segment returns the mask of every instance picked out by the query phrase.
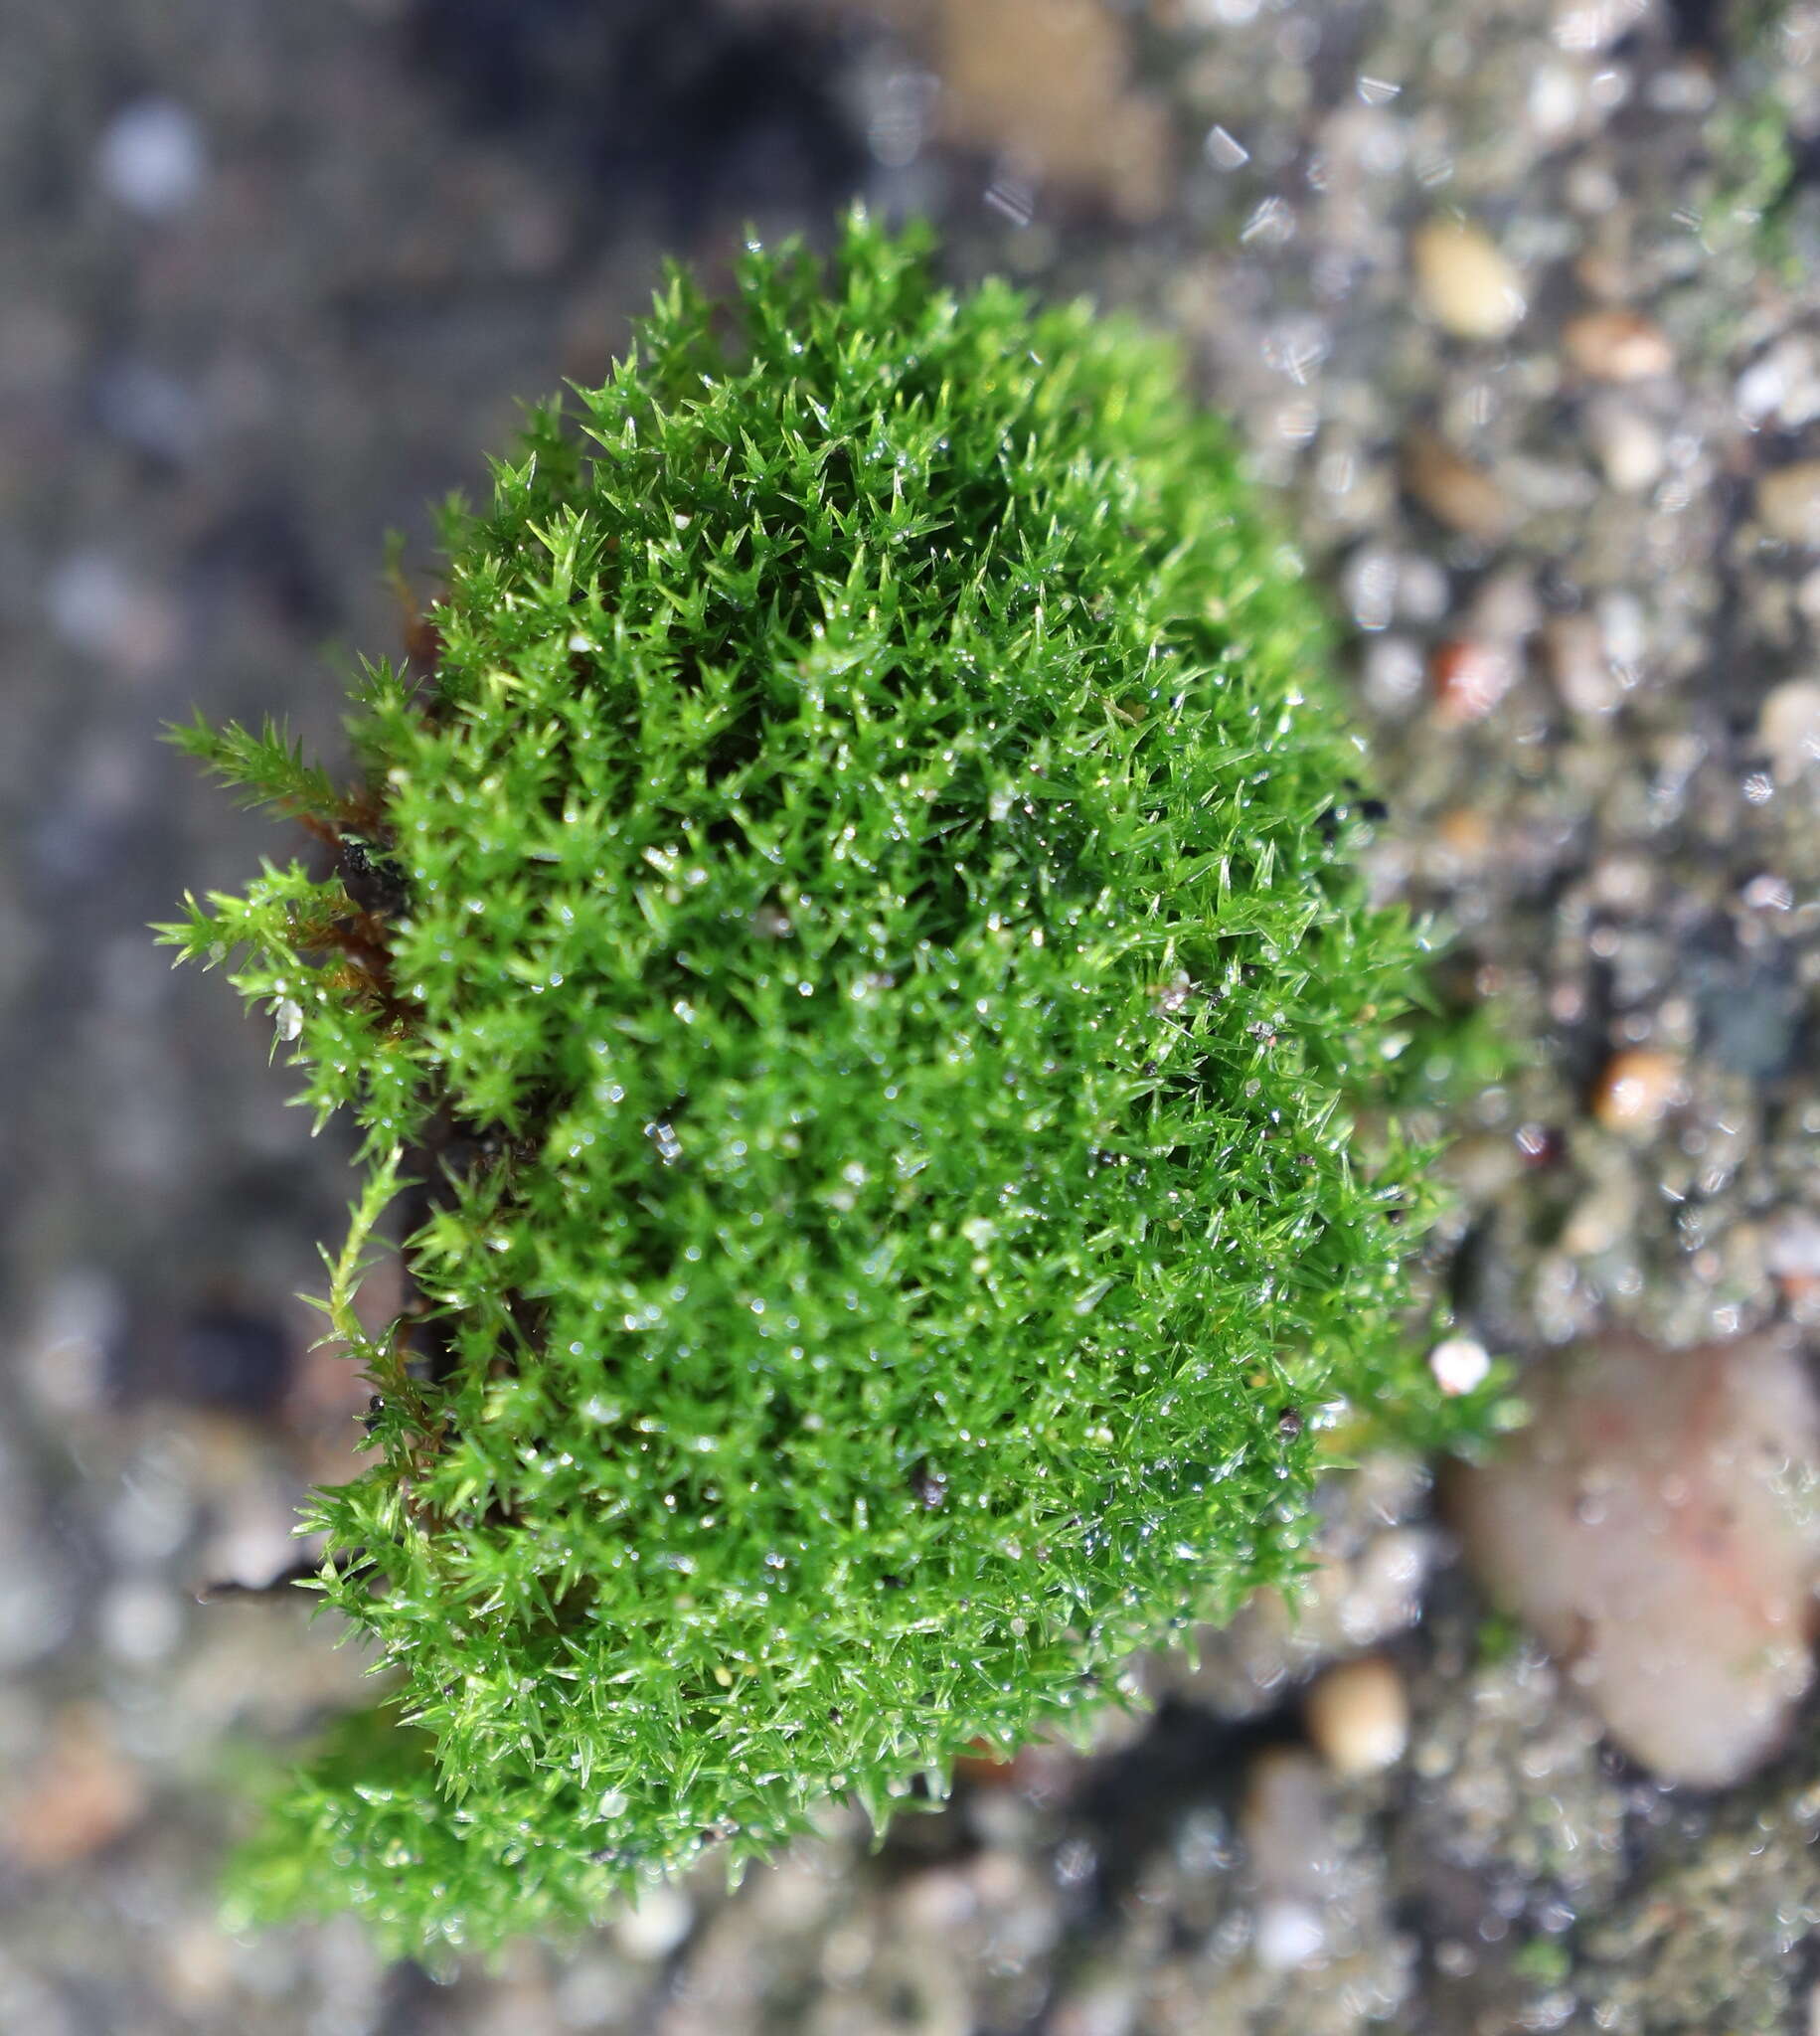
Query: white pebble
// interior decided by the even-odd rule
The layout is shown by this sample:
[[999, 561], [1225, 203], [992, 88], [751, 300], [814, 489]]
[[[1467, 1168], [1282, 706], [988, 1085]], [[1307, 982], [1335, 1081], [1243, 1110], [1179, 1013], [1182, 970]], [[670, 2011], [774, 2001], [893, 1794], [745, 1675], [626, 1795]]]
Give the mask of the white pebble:
[[623, 2025], [634, 2017], [637, 2002], [647, 1983], [611, 1954], [579, 1957], [567, 1966], [555, 1986], [554, 2003], [558, 2023], [565, 2029], [597, 2031]]
[[1428, 1362], [1431, 1373], [1443, 1394], [1460, 1395], [1474, 1391], [1489, 1375], [1491, 1360], [1483, 1345], [1471, 1338], [1458, 1337], [1444, 1340], [1430, 1352]]
[[1642, 495], [1659, 480], [1666, 466], [1666, 448], [1661, 431], [1651, 420], [1627, 404], [1610, 404], [1590, 409], [1586, 422], [1587, 432], [1608, 484], [1619, 493]]
[[1540, 629], [1544, 616], [1533, 569], [1519, 565], [1496, 571], [1477, 588], [1463, 617], [1469, 633], [1514, 646]]
[[1565, 0], [1555, 8], [1552, 29], [1553, 40], [1564, 51], [1584, 55], [1601, 54], [1635, 26], [1647, 10], [1647, 0]]
[[1604, 634], [1595, 615], [1579, 613], [1558, 617], [1546, 625], [1543, 634], [1549, 672], [1565, 705], [1578, 715], [1597, 716], [1612, 713], [1620, 702], [1621, 689], [1606, 650]]
[[1772, 353], [1754, 362], [1740, 374], [1735, 388], [1735, 402], [1739, 418], [1754, 427], [1760, 425], [1774, 415], [1783, 400], [1786, 386], [1783, 363]]
[[1633, 593], [1613, 588], [1598, 595], [1595, 606], [1607, 652], [1615, 665], [1634, 674], [1646, 658], [1649, 646], [1648, 622], [1643, 604]]
[[9, 1547], [8, 1573], [0, 1578], [0, 1669], [14, 1669], [50, 1653], [67, 1635], [72, 1625], [74, 1595], [63, 1577], [52, 1572], [48, 1564], [29, 1567], [15, 1547]]
[[[106, 1391], [107, 1350], [119, 1332], [122, 1316], [121, 1296], [113, 1283], [91, 1268], [76, 1265], [63, 1272], [50, 1288], [36, 1322], [27, 1330], [20, 1352], [21, 1382], [51, 1415], [65, 1417], [89, 1413], [98, 1406]], [[0, 1454], [0, 1482], [7, 1477], [6, 1458]]]
[[1413, 1624], [1419, 1615], [1421, 1595], [1433, 1557], [1432, 1540], [1421, 1530], [1407, 1527], [1389, 1529], [1374, 1536], [1352, 1566], [1350, 1584], [1339, 1610], [1339, 1623], [1345, 1639], [1353, 1645], [1369, 1645], [1389, 1633]]
[[1365, 651], [1362, 680], [1364, 694], [1374, 712], [1387, 715], [1406, 713], [1420, 698], [1425, 686], [1425, 671], [1420, 649], [1410, 638], [1401, 635], [1383, 635], [1370, 640]]
[[96, 1612], [102, 1648], [116, 1659], [140, 1664], [166, 1657], [176, 1645], [182, 1630], [182, 1612], [171, 1592], [149, 1581], [132, 1580], [116, 1584], [103, 1595]]
[[1398, 573], [1396, 555], [1381, 547], [1366, 546], [1349, 558], [1341, 578], [1341, 593], [1357, 626], [1368, 633], [1385, 629], [1395, 615]]
[[1820, 414], [1820, 347], [1805, 333], [1791, 332], [1740, 373], [1735, 388], [1735, 401], [1740, 419], [1755, 429], [1769, 424], [1784, 431], [1796, 431]]
[[1810, 459], [1793, 462], [1762, 475], [1756, 487], [1757, 516], [1770, 535], [1784, 542], [1808, 549], [1820, 549], [1820, 460]]
[[207, 157], [200, 127], [187, 108], [166, 98], [147, 98], [130, 103], [117, 114], [101, 134], [95, 153], [95, 173], [104, 191], [120, 205], [147, 218], [168, 218], [195, 203], [206, 179]]
[[49, 619], [56, 634], [77, 649], [101, 653], [111, 648], [117, 635], [130, 624], [138, 591], [120, 566], [108, 556], [91, 550], [72, 553], [55, 568], [46, 584], [45, 598]]
[[1750, 879], [1739, 888], [1739, 901], [1748, 911], [1781, 914], [1793, 910], [1794, 894], [1792, 885], [1784, 878], [1765, 872]]
[[1765, 699], [1759, 713], [1757, 734], [1759, 743], [1769, 757], [1777, 782], [1788, 784], [1796, 780], [1820, 759], [1820, 680], [1798, 679], [1779, 684]]
[[156, 669], [176, 653], [179, 620], [169, 602], [105, 552], [83, 549], [67, 554], [51, 571], [43, 591], [47, 617], [55, 634], [73, 648], [105, 661], [127, 675], [139, 676]]
[[1322, 1917], [1311, 1905], [1291, 1901], [1267, 1901], [1256, 1910], [1253, 1947], [1257, 1962], [1268, 1971], [1285, 1971], [1297, 1969], [1313, 1961], [1325, 1948], [1326, 1938]]
[[668, 1955], [688, 1935], [694, 1920], [693, 1904], [684, 1892], [665, 1883], [642, 1887], [634, 1907], [616, 1919], [610, 1930], [616, 1946], [628, 1956], [654, 1963]]
[[1557, 59], [1545, 59], [1537, 63], [1531, 73], [1527, 103], [1530, 123], [1542, 140], [1552, 144], [1567, 139], [1580, 122], [1586, 106], [1583, 70]]
[[1452, 588], [1446, 571], [1434, 561], [1418, 553], [1400, 557], [1398, 572], [1397, 604], [1400, 616], [1413, 623], [1428, 624], [1437, 623], [1445, 616], [1452, 599]]
[[1765, 1267], [1774, 1277], [1798, 1279], [1820, 1278], [1820, 1217], [1805, 1209], [1793, 1208], [1779, 1214], [1769, 1226], [1764, 1258]]

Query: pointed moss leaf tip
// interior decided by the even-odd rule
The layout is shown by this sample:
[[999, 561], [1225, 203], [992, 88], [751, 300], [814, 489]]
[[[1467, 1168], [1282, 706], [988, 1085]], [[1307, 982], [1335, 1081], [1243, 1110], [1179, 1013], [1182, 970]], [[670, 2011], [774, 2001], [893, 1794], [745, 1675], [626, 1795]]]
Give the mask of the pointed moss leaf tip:
[[[1088, 305], [1039, 306], [1003, 282], [944, 290], [922, 230], [893, 236], [856, 213], [825, 268], [798, 247], [747, 253], [729, 314], [677, 270], [606, 383], [533, 412], [484, 508], [450, 507], [445, 594], [426, 621], [433, 669], [368, 668], [353, 684], [359, 782], [339, 790], [272, 726], [175, 737], [248, 795], [316, 827], [318, 867], [275, 868], [163, 932], [188, 957], [219, 958], [279, 1035], [317, 1119], [345, 1110], [362, 1129], [364, 1184], [328, 1310], [375, 1382], [371, 1468], [313, 1500], [322, 1596], [375, 1641], [392, 1679], [388, 1705], [348, 1724], [274, 1802], [234, 1881], [243, 1920], [354, 1907], [392, 1951], [433, 1957], [586, 1924], [647, 1882], [718, 1852], [735, 1875], [846, 1797], [881, 1824], [974, 1741], [1008, 1749], [1106, 1700], [1130, 1651], [1298, 1570], [1317, 1433], [1350, 1405], [1437, 1435], [1456, 1420], [1397, 1326], [1423, 1156], [1355, 1136], [1409, 1001], [1418, 944], [1399, 914], [1373, 909], [1349, 860], [1360, 756], [1328, 685], [1329, 637], [1289, 550], [1251, 500], [1225, 429], [1188, 400], [1172, 346]], [[354, 1295], [382, 1219], [398, 1231], [414, 1305], [385, 1332], [361, 1329]]]

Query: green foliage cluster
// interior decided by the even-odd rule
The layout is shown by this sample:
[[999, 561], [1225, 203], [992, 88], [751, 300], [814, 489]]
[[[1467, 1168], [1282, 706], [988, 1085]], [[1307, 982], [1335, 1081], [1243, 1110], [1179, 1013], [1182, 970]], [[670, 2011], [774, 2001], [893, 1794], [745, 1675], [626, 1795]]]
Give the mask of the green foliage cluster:
[[1710, 247], [1747, 249], [1764, 269], [1792, 288], [1804, 278], [1801, 242], [1812, 237], [1811, 217], [1802, 229], [1803, 189], [1789, 91], [1801, 69], [1788, 0], [1735, 0], [1717, 14], [1718, 42], [1724, 54], [1720, 94], [1704, 126], [1709, 162], [1709, 188], [1702, 230]]
[[[606, 386], [535, 414], [484, 514], [451, 509], [433, 672], [364, 671], [352, 731], [360, 777], [342, 793], [274, 729], [176, 732], [197, 758], [320, 835], [334, 868], [278, 867], [160, 932], [273, 1014], [316, 1115], [353, 1114], [367, 1182], [325, 1305], [375, 1385], [371, 1469], [314, 1500], [323, 1597], [380, 1645], [395, 1706], [351, 1722], [280, 1802], [241, 1867], [243, 1915], [358, 1907], [396, 1952], [481, 1945], [590, 1919], [625, 1891], [718, 1849], [733, 1871], [804, 1828], [825, 1797], [858, 1798], [879, 1823], [973, 1741], [1005, 1750], [1107, 1699], [1130, 1650], [1296, 1570], [1317, 1435], [1348, 1404], [1432, 1439], [1480, 1410], [1444, 1405], [1397, 1325], [1420, 1166], [1391, 1138], [1364, 1164], [1350, 1115], [1398, 1048], [1419, 942], [1349, 868], [1359, 755], [1323, 679], [1330, 645], [1291, 555], [1253, 509], [1225, 432], [1187, 400], [1170, 347], [1084, 305], [1039, 309], [1000, 281], [952, 295], [931, 279], [926, 242], [852, 219], [827, 273], [801, 249], [748, 253], [729, 317], [675, 273]], [[362, 1329], [352, 1299], [391, 1207], [417, 1304], [381, 1334]]]

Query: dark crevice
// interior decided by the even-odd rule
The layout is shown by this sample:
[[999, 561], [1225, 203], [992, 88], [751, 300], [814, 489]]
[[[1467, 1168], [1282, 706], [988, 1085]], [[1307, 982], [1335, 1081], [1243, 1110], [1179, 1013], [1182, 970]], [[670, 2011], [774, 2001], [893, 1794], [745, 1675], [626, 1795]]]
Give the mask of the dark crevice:
[[668, 239], [689, 239], [714, 222], [779, 209], [806, 216], [828, 215], [864, 180], [869, 157], [848, 113], [839, 78], [847, 44], [841, 34], [772, 15], [754, 20], [716, 0], [416, 0], [405, 19], [406, 60], [445, 82], [471, 123], [541, 156], [562, 158], [565, 184], [586, 195], [596, 213], [611, 206], [621, 236], [628, 195], [653, 209], [653, 224]]
[[1725, 0], [1667, 0], [1665, 11], [1674, 45], [1677, 49], [1723, 55], [1733, 39], [1733, 10]]

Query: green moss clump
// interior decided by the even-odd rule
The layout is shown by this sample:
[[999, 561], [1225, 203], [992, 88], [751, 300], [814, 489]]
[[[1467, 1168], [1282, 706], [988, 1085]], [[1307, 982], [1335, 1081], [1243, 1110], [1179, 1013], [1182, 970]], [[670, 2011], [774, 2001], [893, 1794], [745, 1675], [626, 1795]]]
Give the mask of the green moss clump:
[[[1254, 510], [1225, 432], [1186, 399], [1171, 347], [1085, 305], [1037, 310], [1003, 282], [953, 296], [931, 280], [925, 240], [853, 219], [827, 275], [799, 249], [748, 254], [728, 322], [677, 274], [606, 386], [535, 415], [484, 515], [451, 510], [433, 673], [365, 672], [352, 724], [360, 781], [342, 793], [272, 730], [179, 731], [192, 753], [326, 838], [334, 872], [291, 864], [160, 931], [274, 1013], [319, 1118], [346, 1108], [362, 1126], [367, 1184], [325, 1305], [375, 1383], [372, 1468], [314, 1501], [323, 1595], [384, 1649], [399, 1708], [353, 1724], [277, 1806], [239, 1875], [245, 1917], [356, 1906], [401, 1952], [579, 1925], [638, 1883], [719, 1849], [733, 1870], [775, 1849], [827, 1796], [860, 1798], [878, 1822], [974, 1740], [1007, 1749], [1103, 1701], [1130, 1650], [1296, 1570], [1317, 1434], [1343, 1402], [1434, 1436], [1453, 1419], [1395, 1326], [1420, 1190], [1407, 1154], [1356, 1152], [1348, 1100], [1370, 1095], [1407, 1006], [1416, 941], [1348, 867], [1358, 751], [1325, 684], [1330, 644], [1291, 555]], [[351, 1311], [365, 1254], [406, 1181], [402, 1250], [421, 1305], [376, 1336]]]

